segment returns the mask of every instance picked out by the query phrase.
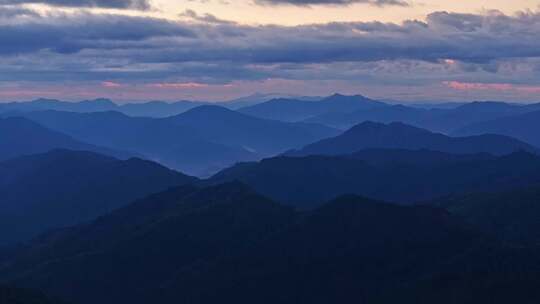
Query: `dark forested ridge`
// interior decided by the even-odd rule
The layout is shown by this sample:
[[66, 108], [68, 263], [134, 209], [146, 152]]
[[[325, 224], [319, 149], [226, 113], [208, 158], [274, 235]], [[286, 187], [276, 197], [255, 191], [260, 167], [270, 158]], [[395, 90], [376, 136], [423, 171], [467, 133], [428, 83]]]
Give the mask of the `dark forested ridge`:
[[286, 155], [296, 156], [315, 155], [340, 155], [353, 153], [363, 149], [372, 148], [401, 149], [425, 149], [456, 154], [487, 153], [498, 155], [502, 155], [522, 150], [530, 152], [538, 153], [538, 149], [526, 143], [507, 136], [491, 134], [463, 137], [452, 137], [400, 123], [394, 123], [386, 124], [370, 122], [365, 122], [355, 126], [338, 136], [322, 140], [306, 146], [304, 148], [286, 153]]
[[266, 102], [242, 108], [238, 110], [243, 113], [262, 118], [279, 120], [292, 122], [305, 120], [313, 117], [330, 113], [345, 113], [353, 111], [360, 111], [386, 107], [387, 105], [381, 102], [358, 95], [354, 96], [347, 96], [339, 94], [335, 94], [319, 100], [304, 100], [280, 98], [281, 99], [273, 99]]
[[5, 304], [68, 304], [58, 299], [53, 299], [38, 291], [8, 286], [0, 286], [0, 303]]
[[194, 182], [196, 179], [171, 170], [151, 162], [134, 158], [123, 161], [94, 153], [63, 150], [54, 150], [46, 153], [22, 157], [0, 163], [0, 196], [2, 200], [0, 207], [0, 245], [28, 240], [48, 230], [91, 220], [100, 215], [105, 214], [134, 200], [152, 193], [164, 190], [169, 187]]
[[261, 193], [279, 201], [299, 207], [312, 207], [342, 194], [352, 193], [399, 203], [409, 203], [427, 200], [450, 194], [509, 189], [540, 182], [540, 157], [526, 152], [518, 152], [505, 156], [496, 157], [484, 154], [452, 156], [444, 153], [427, 151], [389, 150], [366, 150], [351, 155], [339, 156], [320, 156], [290, 157], [282, 156], [263, 160], [259, 162], [238, 164], [215, 175], [207, 182], [214, 183], [236, 180], [246, 183]]
[[540, 209], [540, 183], [531, 186], [507, 191], [500, 191], [477, 193], [465, 195], [456, 195], [436, 200], [430, 203], [447, 209], [448, 211], [465, 220], [479, 229], [487, 233], [498, 236], [508, 242], [523, 245], [527, 245], [540, 246], [540, 223], [539, 219]]
[[[514, 292], [527, 292], [530, 299], [538, 299], [537, 289], [531, 287], [538, 281], [533, 276], [539, 260], [529, 251], [507, 248], [501, 243], [471, 229], [442, 209], [424, 206], [400, 206], [349, 195], [335, 199], [312, 211], [299, 212], [272, 202], [239, 183], [229, 183], [208, 188], [181, 187], [148, 197], [90, 223], [50, 235], [26, 249], [16, 258], [3, 265], [4, 278], [26, 287], [38, 287], [49, 293], [77, 303], [116, 303], [123, 300], [132, 303], [159, 302], [214, 303], [218, 301], [241, 303], [284, 303], [373, 302], [392, 303], [386, 299], [398, 293], [407, 301], [441, 298], [451, 290], [453, 297], [441, 303], [471, 303], [479, 297], [491, 297], [491, 287], [505, 283]], [[507, 268], [496, 266], [500, 261], [520, 268], [526, 261], [530, 268], [513, 272], [524, 284], [516, 285], [515, 277], [506, 277]], [[507, 289], [494, 293], [505, 297], [494, 299], [494, 303], [503, 303], [511, 298]]]

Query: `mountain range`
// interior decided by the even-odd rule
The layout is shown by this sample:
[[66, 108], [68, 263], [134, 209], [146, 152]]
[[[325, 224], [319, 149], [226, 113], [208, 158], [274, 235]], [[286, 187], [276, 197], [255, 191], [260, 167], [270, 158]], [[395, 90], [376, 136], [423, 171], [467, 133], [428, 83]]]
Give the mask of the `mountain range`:
[[530, 186], [504, 191], [496, 191], [472, 193], [464, 195], [453, 195], [434, 200], [430, 204], [443, 207], [453, 214], [463, 219], [480, 230], [492, 235], [496, 235], [503, 240], [507, 242], [524, 246], [536, 246], [540, 245], [540, 223], [538, 220], [538, 214], [540, 214], [540, 183], [534, 183]]
[[537, 133], [540, 104], [522, 105], [498, 102], [480, 102], [434, 105], [401, 105], [358, 96], [302, 97], [260, 94], [218, 105], [191, 101], [171, 103], [155, 102], [119, 105], [105, 99], [75, 103], [47, 100], [0, 105], [0, 303], [18, 304], [155, 303], [282, 303], [473, 304], [540, 303], [540, 207], [540, 158]]
[[257, 93], [252, 95], [226, 101], [213, 103], [202, 101], [198, 101], [184, 100], [172, 102], [158, 101], [152, 101], [136, 103], [129, 103], [117, 104], [109, 99], [103, 98], [73, 102], [42, 98], [25, 102], [8, 102], [0, 103], [0, 112], [26, 112], [50, 110], [86, 113], [92, 112], [115, 111], [131, 116], [138, 117], [149, 117], [162, 118], [177, 115], [196, 107], [204, 105], [218, 104], [221, 106], [236, 110], [243, 107], [251, 106], [277, 98], [293, 98], [297, 100], [309, 100], [313, 101], [321, 99], [323, 97], [313, 97], [274, 93], [268, 94]]
[[11, 118], [0, 118], [0, 161], [20, 156], [46, 152], [50, 150], [59, 149], [66, 149], [86, 151], [93, 151], [99, 153], [110, 155], [120, 158], [126, 158], [133, 154], [89, 144], [75, 139], [67, 135], [47, 128], [33, 121], [18, 117]]
[[21, 157], [2, 162], [0, 162], [0, 196], [2, 200], [0, 207], [0, 245], [12, 244], [27, 241], [51, 229], [60, 228], [91, 220], [125, 205], [138, 198], [176, 186], [195, 182], [197, 179], [170, 170], [155, 163], [135, 158], [120, 160], [89, 152], [62, 150], [54, 150], [47, 153]]
[[365, 122], [355, 126], [338, 136], [321, 140], [295, 151], [290, 151], [285, 155], [294, 156], [317, 155], [340, 155], [353, 153], [360, 150], [370, 148], [405, 149], [425, 149], [456, 154], [487, 153], [498, 155], [508, 154], [519, 150], [537, 153], [538, 149], [524, 142], [503, 135], [487, 134], [465, 137], [452, 137], [400, 123], [394, 123], [386, 124], [370, 122]]
[[449, 133], [473, 123], [486, 121], [504, 117], [523, 114], [534, 111], [540, 110], [540, 103], [525, 105], [500, 102], [473, 102], [454, 105], [450, 107], [419, 107], [413, 104], [391, 104], [367, 98], [360, 95], [354, 96], [347, 96], [336, 94], [315, 102], [292, 99], [275, 99], [252, 106], [239, 109], [239, 111], [254, 116], [287, 121], [302, 121], [322, 124], [341, 129], [347, 129], [357, 124], [367, 121], [371, 121], [384, 123], [401, 122], [437, 132]]
[[439, 303], [476, 303], [480, 299], [494, 299], [489, 303], [507, 303], [510, 299], [540, 300], [536, 286], [538, 259], [535, 251], [511, 247], [466, 227], [460, 220], [442, 209], [428, 206], [400, 206], [350, 195], [337, 198], [310, 212], [299, 212], [271, 201], [239, 183], [229, 183], [207, 188], [188, 186], [173, 188], [138, 201], [90, 223], [48, 235], [21, 251], [17, 257], [3, 263], [0, 273], [1, 277], [26, 287], [33, 287], [75, 303], [117, 303], [122, 300], [131, 303], [215, 303], [219, 301], [236, 303], [326, 303], [330, 301], [345, 302], [394, 303], [398, 298], [404, 303], [430, 303], [437, 298]]
[[179, 126], [187, 127], [198, 131], [200, 136], [214, 142], [242, 147], [250, 151], [263, 156], [275, 155], [293, 147], [319, 139], [337, 135], [340, 131], [322, 125], [305, 123], [289, 123], [272, 120], [257, 118], [243, 114], [218, 106], [201, 106], [173, 117], [167, 118], [165, 120]]
[[500, 134], [513, 137], [534, 145], [540, 146], [540, 125], [540, 111], [534, 111], [523, 114], [511, 116], [507, 116], [492, 120], [474, 123], [457, 130], [452, 134], [460, 136], [468, 136], [489, 133], [496, 134]]
[[0, 286], [0, 303], [11, 304], [21, 303], [22, 304], [62, 304], [65, 303], [57, 299], [52, 299], [48, 297], [42, 293], [37, 291], [7, 286]]
[[131, 152], [187, 173], [202, 176], [213, 173], [236, 162], [252, 160], [271, 155], [326, 137], [335, 135], [339, 132], [331, 128], [313, 124], [297, 123], [296, 124], [265, 120], [251, 117], [217, 106], [201, 106], [179, 115], [161, 119], [128, 116], [117, 112], [104, 112], [80, 113], [57, 111], [43, 111], [12, 114], [23, 116], [56, 131], [61, 132], [85, 142], [110, 148]]
[[238, 111], [252, 116], [269, 119], [287, 121], [292, 122], [305, 120], [315, 116], [322, 115], [328, 113], [344, 113], [361, 110], [366, 110], [387, 106], [384, 103], [370, 99], [360, 95], [352, 96], [348, 96], [337, 94], [318, 100], [310, 100], [288, 99], [273, 99], [262, 103], [247, 107], [241, 108]]
[[[462, 158], [440, 157], [440, 152], [420, 151], [388, 151], [378, 150], [375, 157], [369, 156], [375, 153], [360, 152], [357, 156], [332, 156], [276, 157], [253, 163], [241, 163], [222, 171], [209, 179], [206, 183], [217, 184], [228, 181], [238, 180], [248, 185], [260, 193], [278, 201], [300, 208], [313, 208], [328, 200], [340, 195], [350, 193], [392, 202], [410, 204], [456, 193], [465, 193], [516, 188], [540, 182], [540, 157], [524, 152], [518, 152], [510, 155], [497, 157], [484, 154], [463, 156]], [[432, 163], [423, 160], [427, 157], [440, 160]], [[388, 155], [387, 161], [381, 161], [381, 155]], [[400, 159], [407, 159], [401, 163]], [[395, 157], [400, 154], [407, 155]]]

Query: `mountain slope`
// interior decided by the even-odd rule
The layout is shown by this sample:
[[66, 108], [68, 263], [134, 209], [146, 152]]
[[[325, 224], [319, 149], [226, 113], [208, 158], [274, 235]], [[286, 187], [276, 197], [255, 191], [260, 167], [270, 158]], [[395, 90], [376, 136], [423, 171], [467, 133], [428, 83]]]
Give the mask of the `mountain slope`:
[[521, 140], [536, 146], [540, 146], [540, 125], [540, 111], [535, 111], [529, 113], [506, 117], [488, 121], [472, 124], [455, 131], [453, 134], [460, 136], [467, 136], [487, 133], [504, 135], [513, 137]]
[[275, 99], [252, 106], [241, 108], [239, 111], [246, 114], [262, 118], [292, 122], [305, 120], [311, 117], [333, 112], [344, 113], [351, 112], [357, 110], [364, 110], [373, 108], [384, 107], [386, 104], [358, 95], [354, 96], [348, 96], [337, 94], [315, 101], [291, 99]]
[[26, 117], [50, 128], [64, 133], [89, 143], [111, 148], [135, 152], [151, 160], [156, 161], [172, 168], [194, 175], [204, 175], [215, 172], [238, 161], [253, 160], [257, 158], [254, 154], [241, 147], [236, 147], [213, 142], [205, 138], [195, 130], [184, 126], [179, 126], [161, 119], [131, 117], [116, 112], [77, 113], [54, 111], [22, 113]]
[[195, 130], [204, 137], [214, 142], [235, 146], [240, 146], [264, 156], [276, 154], [295, 147], [301, 146], [312, 141], [336, 135], [339, 132], [331, 128], [320, 125], [303, 123], [288, 123], [257, 118], [243, 114], [218, 106], [201, 106], [176, 116], [165, 119], [169, 122]]
[[400, 122], [436, 132], [450, 133], [470, 124], [486, 121], [508, 116], [518, 115], [534, 111], [540, 109], [540, 104], [524, 105], [504, 103], [502, 102], [473, 102], [464, 104], [451, 108], [420, 108], [412, 106], [399, 104], [391, 106], [360, 110], [342, 113], [328, 113], [313, 117], [305, 121], [323, 124], [343, 129], [346, 129], [363, 122], [370, 121], [383, 123]]
[[501, 157], [495, 157], [487, 155], [445, 156], [438, 152], [422, 151], [386, 151], [376, 150], [376, 152], [362, 152], [348, 156], [277, 157], [263, 160], [257, 163], [243, 163], [222, 171], [209, 179], [206, 183], [220, 183], [226, 181], [238, 180], [252, 187], [259, 192], [276, 200], [301, 208], [312, 208], [339, 195], [351, 193], [382, 200], [406, 203], [427, 200], [450, 194], [511, 189], [540, 182], [540, 157], [523, 152]]
[[202, 102], [186, 101], [169, 102], [153, 101], [138, 103], [129, 103], [120, 105], [115, 103], [108, 99], [102, 99], [88, 100], [76, 102], [72, 102], [49, 99], [38, 99], [33, 101], [23, 102], [16, 102], [0, 104], [0, 112], [28, 112], [54, 110], [55, 111], [64, 111], [82, 113], [113, 111], [120, 112], [132, 116], [155, 117], [166, 117], [176, 115], [198, 106], [206, 104]]
[[363, 149], [372, 148], [407, 149], [426, 149], [443, 152], [459, 154], [482, 153], [490, 153], [496, 155], [508, 154], [520, 150], [534, 152], [538, 151], [535, 147], [510, 137], [499, 135], [482, 135], [467, 137], [450, 137], [400, 123], [392, 123], [387, 125], [379, 123], [367, 122], [357, 125], [336, 137], [322, 140], [307, 146], [297, 151], [288, 152], [287, 155], [297, 156], [310, 155], [332, 155], [349, 154]]
[[81, 142], [69, 136], [46, 128], [30, 120], [18, 117], [0, 119], [0, 161], [24, 155], [47, 152], [54, 149], [67, 149], [98, 152], [122, 158], [126, 158], [129, 154], [108, 149]]
[[186, 101], [167, 102], [159, 101], [149, 101], [151, 102], [139, 103], [132, 103], [120, 105], [115, 110], [130, 116], [141, 117], [147, 117], [162, 118], [177, 115], [184, 112], [194, 108], [205, 104], [204, 102]]
[[0, 163], [0, 195], [2, 199], [0, 206], [0, 245], [27, 240], [47, 230], [87, 221], [107, 213], [136, 199], [172, 186], [195, 182], [196, 179], [170, 170], [151, 162], [134, 158], [124, 161], [93, 153], [62, 150], [57, 150], [46, 153], [22, 157]]
[[[198, 269], [204, 270], [205, 264], [218, 262], [225, 257], [238, 254], [256, 242], [285, 227], [294, 219], [293, 211], [270, 201], [239, 184], [227, 184], [203, 190], [188, 186], [173, 189], [150, 196], [87, 225], [77, 227], [56, 236], [50, 236], [56, 241], [49, 243], [46, 239], [41, 242], [45, 246], [32, 248], [12, 267], [21, 267], [33, 274], [20, 281], [26, 285], [38, 284], [44, 289], [77, 303], [116, 303], [120, 300], [132, 303], [145, 303], [160, 294], [160, 289], [171, 284], [183, 273]], [[107, 289], [113, 281], [115, 286], [107, 295], [94, 291]], [[58, 260], [46, 267], [36, 267], [48, 260]], [[46, 277], [54, 277], [54, 280], [42, 281]], [[73, 288], [65, 288], [72, 284]]]
[[[215, 303], [219, 301], [231, 303], [308, 303], [355, 302], [376, 296], [381, 292], [390, 292], [403, 282], [414, 283], [443, 271], [446, 265], [482, 248], [483, 238], [463, 227], [443, 210], [429, 207], [402, 207], [353, 196], [341, 197], [312, 212], [299, 213], [265, 199], [237, 182], [204, 189], [181, 187], [148, 197], [89, 224], [70, 229], [44, 239], [20, 254], [18, 259], [11, 261], [1, 273], [13, 278], [22, 286], [39, 286], [45, 291], [78, 303], [117, 303], [124, 300], [133, 303]], [[462, 300], [468, 295], [460, 294]]]
[[0, 303], [5, 304], [59, 304], [66, 303], [56, 299], [52, 299], [40, 292], [32, 290], [24, 289], [8, 286], [0, 286]]
[[487, 233], [498, 236], [502, 240], [523, 245], [540, 245], [540, 223], [538, 219], [540, 216], [540, 188], [538, 184], [525, 188], [520, 188], [505, 192], [483, 193], [476, 193], [465, 195], [456, 195], [437, 200], [431, 203], [446, 208], [450, 212], [458, 216]]
[[305, 122], [318, 123], [342, 129], [347, 129], [352, 127], [355, 125], [366, 121], [370, 121], [384, 123], [401, 122], [413, 125], [422, 125], [424, 121], [430, 118], [435, 110], [433, 111], [415, 108], [402, 105], [391, 105], [393, 106], [382, 107], [378, 107], [370, 109], [366, 109], [343, 113], [337, 112], [326, 113], [307, 119]]

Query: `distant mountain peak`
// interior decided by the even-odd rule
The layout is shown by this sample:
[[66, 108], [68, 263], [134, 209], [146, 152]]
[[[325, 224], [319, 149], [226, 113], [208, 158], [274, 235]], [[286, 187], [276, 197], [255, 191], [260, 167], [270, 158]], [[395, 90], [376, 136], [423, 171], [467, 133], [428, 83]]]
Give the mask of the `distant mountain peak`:
[[360, 100], [365, 100], [369, 99], [365, 97], [365, 96], [357, 94], [355, 95], [344, 95], [339, 93], [335, 93], [335, 94], [329, 96], [323, 99], [325, 101], [334, 101], [347, 99], [348, 100], [355, 100], [362, 101]]
[[469, 154], [485, 152], [497, 155], [504, 155], [518, 150], [535, 151], [535, 148], [521, 141], [507, 136], [490, 134], [470, 137], [452, 137], [439, 133], [434, 133], [428, 130], [398, 122], [394, 122], [387, 124], [367, 121], [356, 125], [337, 137], [325, 139], [307, 146], [300, 150], [289, 153], [291, 155], [340, 155], [356, 152], [363, 149], [372, 148], [417, 149], [428, 149], [436, 151], [460, 154]]
[[344, 135], [349, 135], [368, 130], [378, 130], [392, 132], [407, 130], [408, 131], [414, 131], [419, 133], [430, 134], [435, 134], [430, 131], [406, 124], [402, 122], [392, 122], [388, 124], [370, 121], [365, 121], [354, 126], [345, 132]]
[[115, 104], [112, 100], [105, 98], [96, 98], [96, 99], [80, 101], [79, 103], [91, 103], [105, 105], [112, 105], [116, 106], [116, 102]]
[[186, 112], [173, 116], [173, 118], [192, 117], [209, 118], [218, 116], [219, 118], [235, 116], [234, 117], [246, 116], [245, 115], [221, 106], [219, 105], [201, 105], [186, 111]]

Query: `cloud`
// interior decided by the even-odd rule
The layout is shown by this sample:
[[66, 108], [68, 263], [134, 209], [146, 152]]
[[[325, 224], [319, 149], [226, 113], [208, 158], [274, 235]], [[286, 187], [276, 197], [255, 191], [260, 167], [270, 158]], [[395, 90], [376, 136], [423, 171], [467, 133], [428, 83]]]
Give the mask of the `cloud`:
[[379, 84], [412, 86], [435, 85], [453, 89], [441, 83], [450, 79], [463, 83], [511, 83], [529, 88], [540, 82], [540, 13], [528, 12], [510, 16], [495, 12], [483, 14], [459, 14], [444, 12], [431, 13], [424, 21], [409, 20], [401, 24], [374, 22], [340, 22], [294, 26], [263, 25], [255, 26], [233, 23], [208, 14], [200, 14], [188, 10], [181, 15], [188, 20], [176, 21], [148, 17], [91, 13], [49, 13], [45, 16], [38, 15], [21, 17], [14, 13], [5, 13], [7, 20], [0, 23], [0, 81], [94, 81], [100, 85], [108, 81], [117, 83], [206, 84], [224, 84], [236, 81], [263, 81], [267, 79], [283, 79], [313, 81], [345, 81], [357, 84]]
[[118, 88], [122, 87], [122, 84], [116, 82], [110, 81], [104, 81], [100, 84], [104, 87], [107, 88]]
[[9, 5], [32, 4], [43, 4], [52, 6], [69, 7], [94, 7], [99, 8], [122, 9], [129, 9], [146, 10], [150, 8], [149, 0], [0, 0], [0, 5]]
[[191, 20], [208, 24], [220, 24], [222, 25], [227, 24], [231, 25], [232, 24], [236, 24], [235, 22], [222, 19], [218, 18], [214, 15], [206, 13], [206, 14], [201, 15], [194, 11], [195, 10], [188, 9], [178, 15], [181, 17], [186, 18], [189, 20]]
[[358, 3], [365, 4], [382, 7], [383, 6], [409, 6], [408, 2], [400, 0], [257, 0], [256, 2], [261, 4], [282, 5], [286, 5], [308, 6], [315, 5], [349, 5]]
[[443, 84], [448, 87], [456, 90], [463, 91], [475, 91], [479, 90], [484, 91], [492, 91], [496, 92], [501, 91], [515, 91], [525, 93], [536, 94], [540, 93], [540, 86], [521, 86], [510, 83], [478, 83], [470, 82], [448, 81], [444, 81]]
[[4, 18], [25, 17], [39, 17], [38, 13], [30, 9], [25, 8], [16, 6], [0, 6], [0, 18]]

